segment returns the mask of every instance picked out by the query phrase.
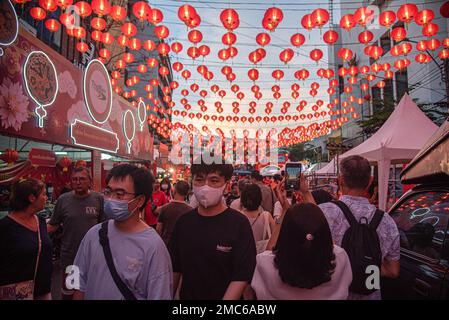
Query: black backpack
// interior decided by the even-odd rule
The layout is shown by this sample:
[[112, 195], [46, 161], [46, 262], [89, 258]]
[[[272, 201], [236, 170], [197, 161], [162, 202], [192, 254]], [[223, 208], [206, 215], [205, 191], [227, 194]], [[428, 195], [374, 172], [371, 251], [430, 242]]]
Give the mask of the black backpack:
[[368, 289], [366, 285], [366, 280], [371, 274], [367, 272], [367, 267], [374, 265], [378, 267], [380, 272], [382, 257], [379, 238], [376, 230], [382, 219], [384, 214], [381, 210], [377, 209], [370, 223], [364, 216], [358, 222], [346, 204], [341, 201], [333, 201], [343, 212], [350, 226], [345, 233], [342, 240], [342, 247], [347, 253], [352, 267], [353, 279], [349, 289], [352, 293], [368, 295], [376, 291], [376, 289]]

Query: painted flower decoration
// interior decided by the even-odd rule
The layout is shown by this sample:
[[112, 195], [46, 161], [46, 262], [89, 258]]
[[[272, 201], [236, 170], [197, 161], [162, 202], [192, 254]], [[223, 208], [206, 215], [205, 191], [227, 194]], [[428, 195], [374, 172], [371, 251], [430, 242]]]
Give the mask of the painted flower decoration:
[[0, 122], [2, 127], [6, 129], [13, 127], [18, 132], [21, 128], [22, 124], [28, 120], [29, 116], [28, 108], [29, 102], [28, 98], [23, 93], [23, 87], [19, 82], [13, 83], [9, 78], [5, 78], [0, 88]]
[[4, 57], [2, 60], [3, 64], [6, 68], [9, 75], [14, 76], [18, 74], [21, 70], [20, 61], [21, 56], [19, 51], [13, 47], [11, 46], [12, 47], [8, 47], [4, 48]]
[[71, 124], [76, 119], [84, 121], [90, 123], [92, 122], [90, 116], [89, 116], [84, 103], [83, 101], [79, 101], [71, 106], [71, 107], [67, 112], [67, 122]]
[[64, 73], [59, 74], [59, 92], [62, 93], [67, 93], [73, 100], [76, 96], [77, 92], [77, 87], [73, 78], [72, 77], [71, 73], [67, 71], [62, 72]]

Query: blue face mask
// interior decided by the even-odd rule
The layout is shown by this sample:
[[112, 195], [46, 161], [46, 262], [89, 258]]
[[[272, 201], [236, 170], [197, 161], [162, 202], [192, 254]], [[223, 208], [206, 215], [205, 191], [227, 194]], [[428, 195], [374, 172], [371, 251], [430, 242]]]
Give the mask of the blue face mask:
[[132, 200], [128, 202], [129, 201], [123, 201], [117, 200], [110, 198], [105, 198], [104, 201], [104, 212], [106, 217], [117, 221], [123, 221], [127, 219], [134, 213], [137, 208], [134, 209], [133, 212], [129, 212], [128, 205], [131, 201], [135, 200], [135, 198]]

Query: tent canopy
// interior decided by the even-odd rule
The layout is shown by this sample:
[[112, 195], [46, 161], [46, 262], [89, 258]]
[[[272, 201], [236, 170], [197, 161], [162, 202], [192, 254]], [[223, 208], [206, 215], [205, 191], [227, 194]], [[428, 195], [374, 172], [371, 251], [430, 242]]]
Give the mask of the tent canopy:
[[[359, 155], [378, 165], [379, 179], [379, 206], [382, 211], [386, 209], [388, 186], [390, 163], [396, 163], [407, 162], [414, 158], [427, 141], [434, 133], [438, 128], [419, 108], [406, 93], [387, 120], [377, 132], [366, 141], [343, 154], [339, 156], [342, 159], [349, 156], [355, 155]], [[334, 170], [333, 159], [325, 168], [318, 171], [317, 173], [333, 173]]]

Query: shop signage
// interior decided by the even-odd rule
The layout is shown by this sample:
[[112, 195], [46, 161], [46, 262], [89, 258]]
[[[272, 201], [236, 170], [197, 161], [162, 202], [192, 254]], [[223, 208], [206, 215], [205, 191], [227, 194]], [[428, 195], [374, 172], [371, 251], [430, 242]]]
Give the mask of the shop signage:
[[131, 146], [132, 144], [132, 140], [134, 139], [136, 131], [135, 118], [131, 110], [127, 110], [124, 115], [123, 118], [123, 130], [127, 143], [127, 153], [130, 153]]
[[75, 144], [79, 146], [87, 147], [92, 148], [103, 151], [116, 153], [119, 148], [119, 140], [116, 133], [97, 127], [93, 125], [77, 119], [71, 124], [71, 137]]
[[83, 86], [84, 84], [84, 91], [83, 89], [85, 103], [88, 111], [92, 119], [99, 124], [105, 123], [109, 118], [112, 108], [112, 87], [108, 72], [104, 65], [99, 60], [95, 59], [88, 63], [88, 65], [84, 73]]
[[[18, 18], [16, 13], [14, 7], [10, 1], [10, 0], [0, 1], [0, 10], [1, 14], [0, 23], [0, 46], [8, 46], [15, 42], [17, 38], [19, 29]], [[3, 51], [0, 47], [0, 56], [3, 56]]]
[[56, 165], [57, 158], [54, 152], [52, 151], [41, 149], [36, 148], [32, 148], [29, 153], [29, 161], [30, 159], [32, 165], [34, 166], [49, 167], [55, 167]]
[[33, 51], [28, 56], [24, 66], [24, 81], [28, 94], [34, 101], [37, 105], [35, 112], [38, 118], [38, 124], [41, 129], [43, 126], [43, 121], [47, 114], [45, 108], [53, 104], [58, 93], [58, 79], [55, 66], [48, 56], [48, 55], [41, 51]]

